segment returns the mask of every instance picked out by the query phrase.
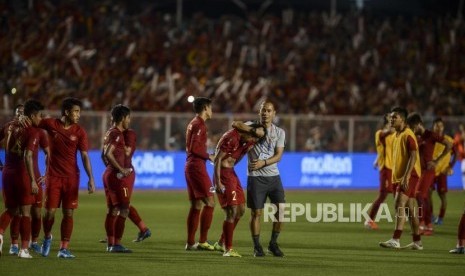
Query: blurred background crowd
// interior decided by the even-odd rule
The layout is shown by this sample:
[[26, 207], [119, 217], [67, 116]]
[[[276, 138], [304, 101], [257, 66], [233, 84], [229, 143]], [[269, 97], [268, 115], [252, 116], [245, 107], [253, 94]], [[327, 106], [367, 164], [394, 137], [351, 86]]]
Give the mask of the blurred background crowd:
[[[400, 104], [425, 116], [462, 116], [465, 112], [465, 27], [460, 10], [464, 1], [455, 1], [449, 8], [435, 12], [430, 0], [410, 2], [431, 4], [428, 11], [383, 14], [376, 10], [358, 9], [357, 5], [368, 1], [305, 1], [308, 5], [297, 5], [298, 1], [246, 1], [234, 0], [186, 1], [181, 19], [177, 5], [184, 1], [115, 1], [1, 0], [0, 7], [0, 88], [3, 93], [0, 107], [9, 111], [15, 104], [31, 97], [41, 100], [50, 110], [58, 109], [62, 99], [68, 95], [82, 99], [86, 110], [107, 111], [116, 103], [125, 103], [135, 111], [176, 112], [193, 112], [186, 99], [189, 95], [213, 97], [214, 111], [228, 114], [257, 112], [260, 100], [267, 97], [278, 102], [278, 114], [295, 114], [309, 116], [332, 115], [382, 115], [394, 105]], [[308, 141], [308, 137], [318, 137], [326, 133], [324, 126], [309, 125], [295, 149], [320, 148], [333, 144]], [[241, 11], [224, 9], [202, 11], [201, 7], [191, 8], [200, 4], [235, 5]], [[151, 120], [153, 131], [162, 130], [164, 121]], [[373, 128], [358, 130], [364, 134], [372, 145]], [[338, 126], [333, 121], [329, 128], [335, 130]], [[272, 7], [286, 2], [287, 6]]]

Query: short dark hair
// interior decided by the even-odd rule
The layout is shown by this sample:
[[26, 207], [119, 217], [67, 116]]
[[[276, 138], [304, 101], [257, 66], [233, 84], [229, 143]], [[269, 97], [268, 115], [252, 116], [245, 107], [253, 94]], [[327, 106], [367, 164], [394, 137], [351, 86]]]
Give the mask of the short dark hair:
[[443, 123], [444, 123], [443, 119], [440, 117], [436, 117], [435, 119], [434, 117], [433, 124], [433, 125], [440, 122]]
[[196, 97], [193, 102], [193, 109], [195, 113], [201, 113], [204, 109], [207, 106], [211, 105], [212, 101], [210, 98], [202, 97]]
[[44, 107], [39, 101], [31, 99], [30, 99], [26, 101], [24, 105], [24, 115], [29, 117], [32, 115], [36, 114], [40, 111], [44, 109]]
[[265, 141], [267, 134], [267, 129], [265, 125], [258, 123], [253, 123], [249, 126], [253, 128], [251, 129], [263, 128], [264, 130], [264, 136], [260, 137], [257, 136], [256, 131], [252, 131], [251, 133], [254, 137], [259, 138], [258, 143], [263, 143]]
[[423, 123], [421, 116], [417, 113], [411, 113], [407, 118], [407, 124], [412, 127], [413, 126], [415, 126], [421, 123], [422, 125]]
[[79, 99], [71, 97], [66, 97], [62, 102], [61, 110], [62, 116], [64, 116], [66, 115], [65, 111], [71, 110], [73, 107], [74, 106], [80, 106], [78, 107], [82, 108], [82, 103]]
[[277, 112], [277, 106], [274, 101], [271, 101], [273, 100], [266, 98], [268, 99], [263, 100], [263, 101], [260, 105], [260, 109], [263, 105], [267, 104], [267, 103], [272, 105], [274, 110]]
[[395, 112], [397, 113], [406, 120], [408, 115], [408, 113], [407, 109], [404, 108], [399, 106], [398, 106], [391, 108], [391, 112]]
[[111, 113], [112, 119], [114, 123], [118, 123], [122, 121], [124, 117], [128, 116], [130, 113], [131, 112], [129, 107], [126, 106], [121, 104], [118, 104], [112, 108]]

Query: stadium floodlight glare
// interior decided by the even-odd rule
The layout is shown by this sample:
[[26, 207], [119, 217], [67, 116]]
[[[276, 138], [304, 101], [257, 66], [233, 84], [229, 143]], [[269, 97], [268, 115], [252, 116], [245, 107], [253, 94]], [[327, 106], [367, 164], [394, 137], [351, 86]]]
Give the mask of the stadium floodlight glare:
[[16, 88], [12, 88], [11, 91], [12, 94], [15, 94], [17, 92]]
[[192, 103], [194, 100], [195, 99], [194, 96], [190, 95], [189, 97], [188, 95], [187, 101], [190, 103]]

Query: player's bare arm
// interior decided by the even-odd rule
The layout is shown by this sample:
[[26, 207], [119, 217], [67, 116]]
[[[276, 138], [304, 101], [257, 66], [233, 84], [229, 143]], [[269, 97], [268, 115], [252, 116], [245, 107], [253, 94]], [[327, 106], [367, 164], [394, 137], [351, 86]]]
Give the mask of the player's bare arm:
[[441, 142], [439, 142], [445, 146], [445, 147], [442, 153], [434, 160], [429, 161], [427, 164], [427, 168], [430, 169], [434, 169], [439, 161], [443, 158], [451, 151], [452, 147], [452, 143], [451, 143], [445, 139]]
[[38, 191], [39, 189], [35, 179], [34, 171], [33, 166], [33, 152], [29, 150], [26, 150], [24, 154], [25, 155], [25, 159], [26, 169], [30, 180], [31, 186], [31, 193], [35, 195], [36, 194], [38, 194]]
[[252, 160], [249, 164], [249, 169], [253, 171], [253, 170], [257, 170], [272, 164], [277, 163], [281, 160], [284, 151], [284, 147], [277, 147], [275, 150], [275, 154], [271, 157], [267, 159], [262, 160], [258, 159]]
[[81, 154], [82, 162], [84, 166], [84, 168], [87, 174], [89, 179], [88, 184], [88, 190], [89, 194], [95, 192], [95, 184], [93, 176], [92, 169], [90, 162], [90, 159], [88, 155], [87, 151], [81, 151]]

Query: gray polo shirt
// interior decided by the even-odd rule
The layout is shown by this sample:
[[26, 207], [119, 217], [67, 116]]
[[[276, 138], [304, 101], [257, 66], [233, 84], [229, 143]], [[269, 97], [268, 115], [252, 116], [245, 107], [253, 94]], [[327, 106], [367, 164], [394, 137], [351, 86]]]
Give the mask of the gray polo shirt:
[[[248, 152], [248, 162], [257, 159], [263, 160], [268, 159], [275, 155], [276, 148], [284, 148], [285, 144], [285, 131], [273, 124], [267, 129], [267, 134], [266, 138], [264, 142], [255, 144], [253, 148]], [[275, 176], [279, 174], [277, 163], [274, 163], [258, 170], [252, 171], [248, 170], [248, 176]], [[252, 124], [252, 122], [247, 122], [247, 124]]]

